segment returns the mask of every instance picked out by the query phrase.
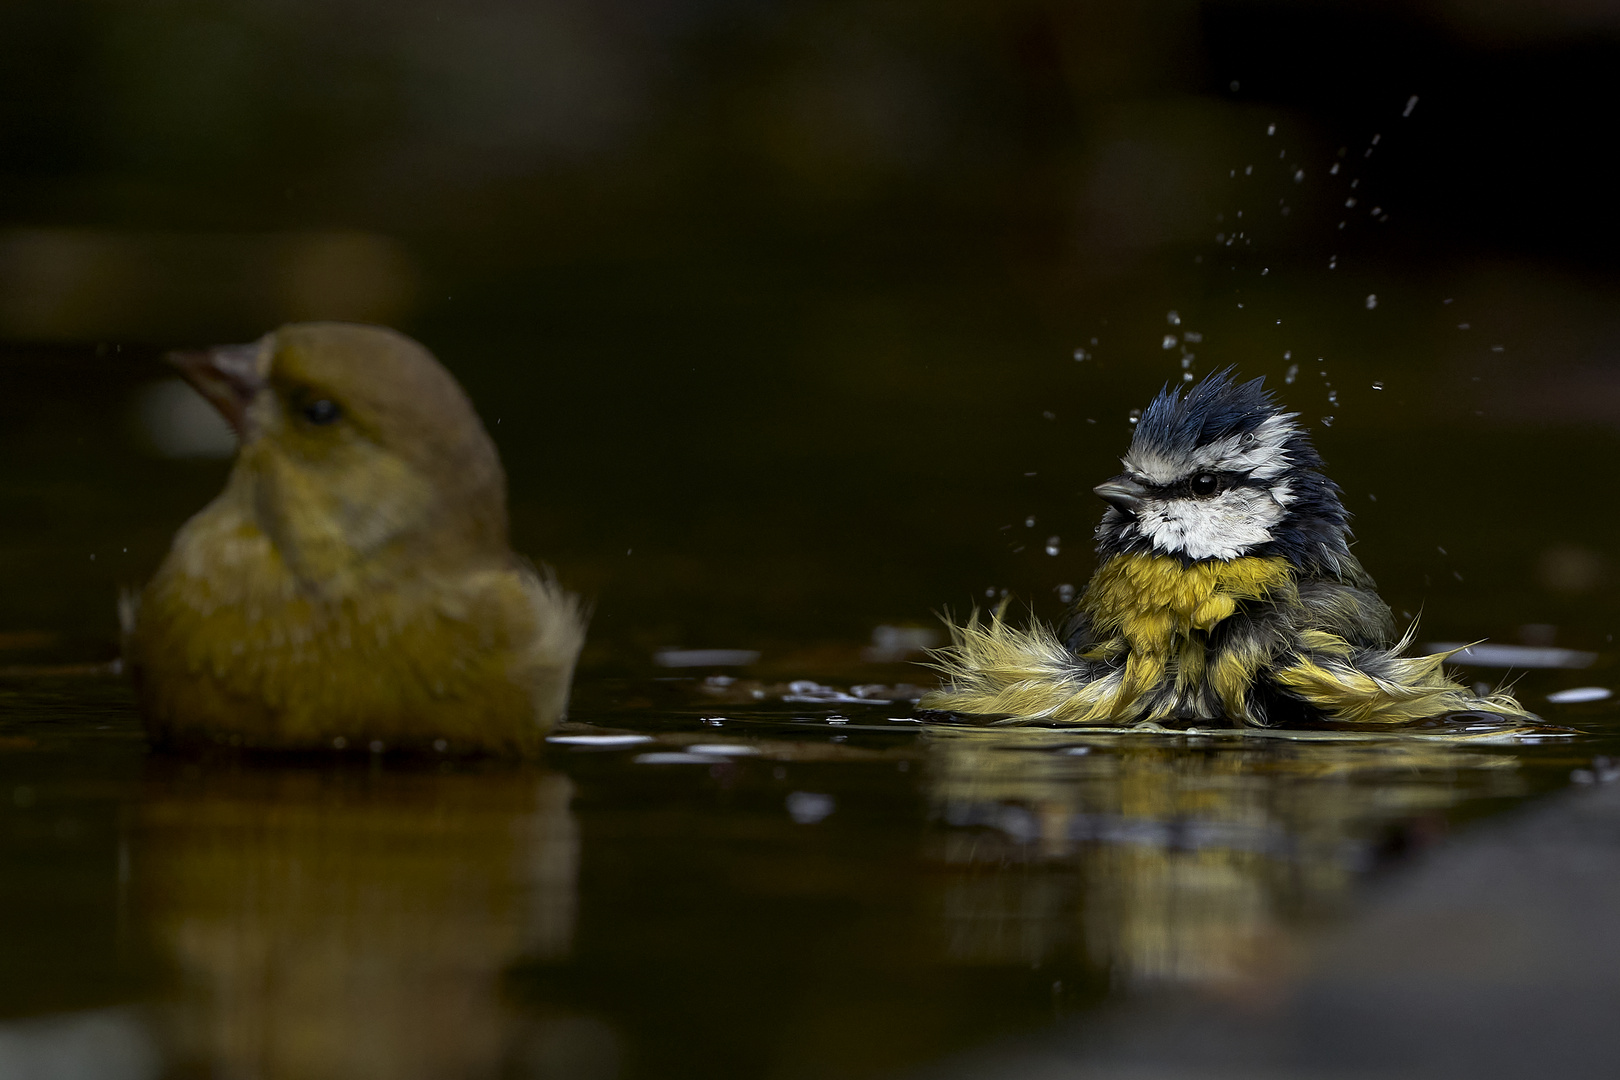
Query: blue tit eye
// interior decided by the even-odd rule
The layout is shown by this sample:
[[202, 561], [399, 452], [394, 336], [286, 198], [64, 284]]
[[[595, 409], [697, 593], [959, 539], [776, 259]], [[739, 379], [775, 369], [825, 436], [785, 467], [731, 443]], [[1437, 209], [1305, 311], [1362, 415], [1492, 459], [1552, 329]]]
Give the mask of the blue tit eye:
[[312, 424], [319, 426], [328, 425], [340, 418], [342, 411], [340, 407], [330, 399], [322, 398], [311, 401], [302, 407], [302, 416]]
[[1190, 490], [1195, 497], [1206, 498], [1215, 495], [1219, 488], [1218, 478], [1212, 474], [1204, 473], [1194, 477], [1190, 484]]

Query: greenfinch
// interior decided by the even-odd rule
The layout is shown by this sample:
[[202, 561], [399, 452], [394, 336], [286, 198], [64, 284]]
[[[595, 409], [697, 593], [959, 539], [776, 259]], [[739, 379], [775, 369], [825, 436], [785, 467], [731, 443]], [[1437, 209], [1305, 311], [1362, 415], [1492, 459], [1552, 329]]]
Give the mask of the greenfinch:
[[122, 604], [126, 657], [149, 733], [160, 744], [207, 742], [276, 749], [356, 748], [533, 754], [564, 709], [586, 622], [580, 602], [509, 548], [504, 474], [494, 445], [459, 385], [422, 345], [390, 329], [333, 322], [286, 325], [254, 343], [172, 355], [170, 359], [235, 428], [241, 443], [224, 491], [180, 529], [164, 562], [146, 588]]

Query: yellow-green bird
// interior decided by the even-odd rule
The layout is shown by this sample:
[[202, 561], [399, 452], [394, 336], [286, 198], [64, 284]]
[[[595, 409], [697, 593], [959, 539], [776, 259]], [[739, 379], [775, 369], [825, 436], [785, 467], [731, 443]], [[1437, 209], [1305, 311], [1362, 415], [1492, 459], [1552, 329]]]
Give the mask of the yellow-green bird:
[[240, 449], [223, 492], [180, 529], [163, 564], [143, 591], [122, 604], [126, 656], [149, 732], [159, 743], [220, 742], [253, 747], [301, 749], [346, 746], [530, 754], [564, 710], [586, 623], [580, 602], [510, 549], [504, 474], [495, 447], [459, 385], [423, 346], [392, 330], [348, 323], [287, 325], [255, 343], [171, 356], [190, 382], [224, 414], [240, 436]]
[[1062, 627], [1013, 628], [1000, 613], [953, 629], [953, 643], [934, 655], [948, 685], [922, 699], [923, 708], [1025, 721], [1102, 725], [1226, 721], [1257, 727], [1307, 723], [1397, 725], [1455, 712], [1489, 712], [1521, 720], [1532, 717], [1507, 693], [1479, 698], [1447, 677], [1441, 667], [1449, 654], [1406, 657], [1412, 631], [1397, 637], [1389, 608], [1349, 548], [1348, 514], [1296, 414], [1282, 411], [1259, 379], [1238, 384], [1224, 372], [1207, 378], [1184, 395], [1166, 388], [1142, 414], [1123, 462], [1125, 472], [1094, 489], [1110, 506], [1096, 531], [1099, 567]]

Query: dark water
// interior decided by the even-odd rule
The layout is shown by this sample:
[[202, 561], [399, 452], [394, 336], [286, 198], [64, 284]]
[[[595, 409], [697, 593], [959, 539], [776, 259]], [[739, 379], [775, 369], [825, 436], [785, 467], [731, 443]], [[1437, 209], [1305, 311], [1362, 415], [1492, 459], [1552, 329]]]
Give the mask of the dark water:
[[[1354, 917], [1364, 891], [1478, 820], [1517, 809], [1620, 750], [1616, 699], [1558, 705], [1550, 693], [1615, 685], [1620, 424], [1612, 215], [1588, 153], [1613, 63], [1610, 29], [1537, 23], [1532, 37], [1458, 11], [1419, 25], [1352, 3], [1306, 17], [1244, 4], [1101, 6], [557, 3], [447, 13], [429, 5], [203, 6], [14, 5], [1, 17], [0, 254], [0, 1074], [110, 1077], [886, 1077], [1171, 988], [1230, 995], [1283, 976], [1317, 930]], [[517, 543], [596, 603], [567, 735], [637, 735], [619, 744], [555, 742], [542, 763], [404, 761], [356, 753], [292, 760], [150, 754], [114, 661], [116, 592], [151, 573], [176, 527], [219, 489], [229, 465], [162, 439], [199, 421], [157, 408], [165, 347], [249, 339], [282, 321], [316, 316], [388, 321], [424, 340], [466, 384], [504, 454]], [[903, 699], [931, 679], [914, 646], [940, 637], [935, 613], [1010, 596], [1048, 618], [1091, 573], [1092, 485], [1116, 472], [1129, 418], [1164, 383], [1230, 366], [1267, 380], [1304, 417], [1356, 516], [1357, 554], [1422, 640], [1569, 649], [1563, 668], [1463, 668], [1468, 680], [1515, 678], [1523, 702], [1579, 737], [1513, 742], [1137, 737], [920, 725]], [[671, 649], [754, 652], [747, 663], [668, 667]]]

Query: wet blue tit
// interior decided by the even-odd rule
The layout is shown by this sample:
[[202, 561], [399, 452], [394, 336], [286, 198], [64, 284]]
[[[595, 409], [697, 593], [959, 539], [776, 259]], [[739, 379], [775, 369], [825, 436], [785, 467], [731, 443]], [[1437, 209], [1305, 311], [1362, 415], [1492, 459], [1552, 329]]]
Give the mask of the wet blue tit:
[[1138, 421], [1121, 474], [1094, 489], [1110, 505], [1096, 531], [1099, 567], [1062, 626], [1011, 627], [1002, 612], [952, 628], [953, 643], [933, 654], [947, 685], [922, 699], [924, 709], [1036, 722], [1106, 725], [1223, 721], [1258, 727], [1309, 724], [1395, 725], [1455, 712], [1482, 711], [1525, 720], [1531, 716], [1507, 693], [1480, 698], [1448, 678], [1441, 667], [1449, 654], [1405, 657], [1413, 630], [1397, 636], [1389, 608], [1349, 548], [1348, 514], [1296, 414], [1283, 411], [1259, 379], [1239, 384], [1220, 372], [1182, 394], [1166, 388]]

